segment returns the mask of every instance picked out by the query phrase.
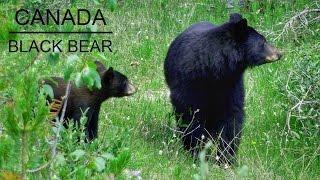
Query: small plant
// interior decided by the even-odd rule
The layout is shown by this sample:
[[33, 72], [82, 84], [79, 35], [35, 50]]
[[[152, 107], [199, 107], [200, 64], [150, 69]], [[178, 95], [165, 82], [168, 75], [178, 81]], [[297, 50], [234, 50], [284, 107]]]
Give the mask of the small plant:
[[[125, 148], [119, 147], [114, 147], [118, 145], [111, 143], [108, 147], [104, 147], [99, 145], [101, 142], [97, 140], [92, 141], [94, 142], [87, 143], [84, 141], [86, 136], [84, 132], [85, 126], [84, 126], [86, 119], [84, 115], [80, 121], [80, 128], [71, 120], [68, 127], [78, 127], [74, 129], [70, 128], [67, 129], [63, 128], [61, 132], [61, 138], [58, 143], [59, 152], [53, 165], [52, 173], [56, 176], [62, 178], [73, 178], [80, 179], [93, 176], [99, 173], [104, 173], [108, 174], [119, 175], [125, 168], [130, 160], [131, 154], [130, 150]], [[113, 153], [114, 148], [117, 148], [116, 153]]]
[[13, 139], [20, 144], [20, 170], [22, 179], [26, 179], [26, 176], [29, 159], [29, 147], [35, 145], [39, 139], [44, 138], [48, 129], [48, 125], [45, 123], [48, 122], [47, 116], [49, 112], [49, 108], [46, 105], [46, 95], [49, 95], [45, 91], [45, 89], [38, 90], [38, 86], [37, 81], [34, 81], [35, 77], [34, 73], [29, 72], [27, 75], [19, 76], [14, 80], [16, 87], [12, 93], [12, 100], [8, 101], [5, 106], [4, 110], [5, 116], [3, 123], [7, 133]]

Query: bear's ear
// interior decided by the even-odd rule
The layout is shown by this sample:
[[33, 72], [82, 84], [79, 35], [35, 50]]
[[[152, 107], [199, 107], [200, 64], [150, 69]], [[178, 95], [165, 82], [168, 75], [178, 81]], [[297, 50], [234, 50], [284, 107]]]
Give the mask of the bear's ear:
[[113, 72], [113, 67], [108, 67], [110, 68], [106, 71]]
[[231, 14], [230, 15], [229, 22], [237, 23], [238, 22], [242, 20], [243, 19], [241, 14], [237, 13], [233, 13]]
[[104, 72], [105, 70], [106, 72], [106, 67], [104, 66], [105, 65], [100, 62], [101, 61], [96, 61], [93, 63], [95, 63], [97, 67], [97, 71], [100, 73]]
[[235, 23], [235, 27], [237, 31], [242, 32], [243, 32], [247, 29], [248, 25], [247, 24], [247, 20], [245, 19], [243, 19]]
[[111, 82], [113, 80], [114, 76], [114, 71], [112, 67], [111, 66], [108, 70], [104, 71], [103, 76], [103, 80], [106, 82]]
[[[231, 21], [232, 18], [232, 22], [230, 22], [230, 30], [231, 36], [237, 41], [242, 41], [246, 36], [247, 28], [248, 30], [247, 20], [243, 18], [242, 19], [241, 15], [237, 14], [239, 15], [235, 15], [231, 17], [230, 16], [230, 21]], [[239, 19], [240, 17], [241, 17], [241, 19]]]

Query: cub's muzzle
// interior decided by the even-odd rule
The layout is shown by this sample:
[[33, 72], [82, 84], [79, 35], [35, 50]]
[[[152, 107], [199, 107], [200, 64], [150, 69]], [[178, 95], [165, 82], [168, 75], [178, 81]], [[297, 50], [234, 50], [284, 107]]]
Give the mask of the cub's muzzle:
[[125, 95], [129, 96], [134, 94], [136, 92], [136, 88], [132, 85], [134, 84], [132, 84], [129, 82], [128, 82], [126, 87], [125, 94]]

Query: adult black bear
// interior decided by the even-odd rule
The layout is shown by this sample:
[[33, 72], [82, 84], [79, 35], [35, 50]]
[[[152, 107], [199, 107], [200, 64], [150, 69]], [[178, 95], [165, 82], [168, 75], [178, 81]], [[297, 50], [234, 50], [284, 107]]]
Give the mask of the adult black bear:
[[184, 146], [188, 149], [198, 151], [197, 145], [200, 141], [204, 141], [208, 138], [219, 138], [219, 151], [218, 155], [220, 163], [231, 163], [239, 145], [244, 114], [244, 98], [243, 75], [246, 68], [264, 64], [278, 60], [281, 56], [280, 52], [266, 41], [265, 37], [260, 34], [254, 29], [247, 25], [247, 20], [243, 18], [240, 14], [231, 14], [229, 21], [219, 26], [206, 22], [194, 24], [178, 36], [171, 44], [165, 60], [164, 67], [166, 81], [170, 91], [171, 102], [173, 106], [180, 131], [184, 132], [183, 137]]
[[[98, 132], [98, 120], [101, 103], [111, 97], [118, 97], [129, 96], [135, 93], [135, 88], [128, 80], [126, 76], [115, 70], [111, 67], [107, 70], [104, 65], [100, 62], [96, 60], [97, 70], [100, 74], [102, 87], [100, 89], [94, 89], [91, 91], [85, 87], [81, 87], [77, 88], [74, 84], [71, 85], [71, 89], [69, 97], [66, 108], [65, 119], [73, 119], [76, 123], [80, 124], [80, 119], [83, 113], [87, 110], [86, 117], [87, 117], [86, 130], [88, 140], [93, 140], [91, 139], [97, 138]], [[65, 94], [66, 89], [67, 85], [63, 78], [57, 77], [53, 77], [49, 80], [44, 80], [43, 84], [49, 84], [53, 89], [55, 102], [60, 101], [62, 102], [62, 98]], [[55, 109], [60, 111], [61, 108], [54, 107]]]

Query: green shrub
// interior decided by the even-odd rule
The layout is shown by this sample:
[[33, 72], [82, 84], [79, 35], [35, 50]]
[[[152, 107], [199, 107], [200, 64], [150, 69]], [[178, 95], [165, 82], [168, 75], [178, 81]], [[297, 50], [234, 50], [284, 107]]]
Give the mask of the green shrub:
[[[279, 83], [279, 88], [287, 101], [284, 103], [284, 107], [289, 110], [287, 112], [285, 131], [286, 139], [287, 143], [292, 143], [300, 148], [295, 150], [295, 153], [302, 154], [307, 154], [311, 156], [317, 148], [319, 142], [320, 130], [320, 60], [319, 62], [320, 56], [317, 51], [320, 47], [320, 43], [311, 45], [310, 48], [299, 48], [294, 52], [295, 56], [292, 67], [289, 71], [286, 76], [284, 76], [281, 83]], [[282, 83], [286, 82], [286, 84]]]

